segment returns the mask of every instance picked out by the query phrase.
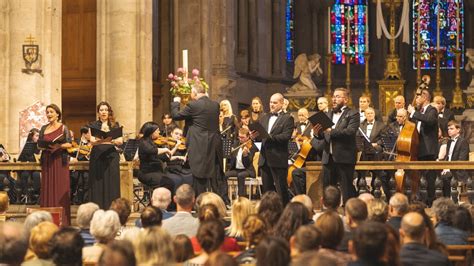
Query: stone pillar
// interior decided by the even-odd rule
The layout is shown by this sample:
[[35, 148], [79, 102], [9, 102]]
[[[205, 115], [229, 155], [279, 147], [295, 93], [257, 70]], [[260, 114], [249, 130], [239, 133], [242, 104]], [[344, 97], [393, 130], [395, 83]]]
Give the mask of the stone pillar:
[[[2, 96], [1, 108], [2, 118], [0, 122], [0, 143], [5, 144], [9, 152], [16, 154], [19, 150], [19, 112], [39, 100], [46, 104], [53, 103], [61, 106], [61, 0], [46, 0], [42, 1], [30, 0], [1, 0], [0, 5], [0, 90]], [[22, 45], [25, 44], [25, 39], [31, 35], [35, 40], [35, 44], [39, 44], [39, 57], [42, 74], [26, 74], [21, 71], [25, 66], [22, 53]]]
[[97, 9], [97, 102], [109, 101], [120, 124], [124, 126], [124, 132], [137, 132], [143, 123], [152, 119], [152, 15], [152, 0], [97, 0]]

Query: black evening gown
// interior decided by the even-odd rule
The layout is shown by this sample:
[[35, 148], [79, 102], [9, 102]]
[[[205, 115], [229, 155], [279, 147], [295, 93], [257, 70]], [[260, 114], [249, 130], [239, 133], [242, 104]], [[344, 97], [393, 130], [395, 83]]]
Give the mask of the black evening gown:
[[[120, 158], [118, 152], [113, 144], [101, 144], [100, 145], [96, 145], [92, 148], [90, 156], [89, 173], [89, 180], [90, 184], [89, 188], [90, 194], [90, 201], [98, 204], [101, 209], [108, 209], [112, 201], [120, 197], [120, 168], [119, 170]], [[91, 127], [101, 128], [102, 122], [100, 121], [91, 122]], [[115, 127], [119, 127], [119, 123], [116, 123]]]

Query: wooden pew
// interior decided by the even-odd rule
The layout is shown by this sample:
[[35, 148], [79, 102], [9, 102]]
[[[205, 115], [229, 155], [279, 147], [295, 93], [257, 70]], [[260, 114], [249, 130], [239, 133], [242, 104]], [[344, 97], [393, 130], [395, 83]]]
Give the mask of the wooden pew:
[[449, 245], [448, 244], [447, 249], [449, 253], [449, 259], [452, 263], [453, 266], [468, 266], [472, 265], [472, 250], [474, 250], [474, 245]]

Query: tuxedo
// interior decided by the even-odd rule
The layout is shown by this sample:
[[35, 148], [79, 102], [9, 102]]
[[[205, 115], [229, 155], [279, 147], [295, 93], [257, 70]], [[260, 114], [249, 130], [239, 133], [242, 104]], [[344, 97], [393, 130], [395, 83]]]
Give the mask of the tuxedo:
[[[375, 117], [375, 121], [382, 122], [383, 122], [383, 118], [380, 111], [376, 109], [374, 109]], [[359, 108], [360, 121], [361, 123], [366, 120], [365, 115], [365, 111], [361, 111]]]
[[[459, 136], [454, 140], [450, 139], [447, 144], [446, 155], [444, 159], [446, 161], [469, 161], [469, 154], [470, 150], [468, 141], [463, 137]], [[450, 181], [452, 176], [455, 176], [458, 181], [466, 182], [468, 178], [468, 173], [464, 170], [453, 170], [442, 176], [443, 182], [443, 195], [449, 197], [451, 192], [450, 187]], [[454, 142], [454, 146], [452, 149], [452, 146]], [[450, 154], [451, 148], [452, 152]]]
[[[385, 124], [384, 126], [383, 122], [377, 121], [373, 121], [372, 124], [372, 128], [370, 131], [370, 135], [368, 135], [368, 132], [369, 124], [366, 119], [360, 124], [360, 128], [369, 139], [371, 143], [377, 143], [379, 146], [379, 148], [376, 148], [378, 152], [382, 151], [381, 147], [382, 143], [382, 138], [381, 140], [382, 133], [385, 129]], [[359, 131], [357, 132], [361, 135]]]
[[[290, 114], [280, 111], [276, 118], [272, 118], [271, 112], [260, 117], [259, 122], [269, 134], [270, 138], [263, 139], [258, 164], [261, 170], [262, 175], [263, 191], [276, 191], [282, 198], [283, 204], [285, 205], [289, 202], [288, 187], [286, 178], [288, 169], [288, 143], [291, 138], [294, 126], [294, 119]], [[270, 120], [274, 124], [270, 125]], [[269, 130], [269, 126], [271, 126], [270, 131]]]
[[454, 112], [447, 108], [446, 109], [445, 107], [443, 111], [438, 113], [438, 124], [440, 129], [441, 129], [443, 137], [444, 136], [448, 136], [448, 129], [447, 131], [449, 121], [454, 120], [455, 120]]
[[333, 110], [328, 113], [329, 118], [334, 122], [338, 115], [341, 115], [330, 132], [322, 132], [315, 138], [324, 139], [325, 144], [322, 157], [323, 171], [323, 181], [324, 187], [331, 185], [337, 185], [338, 180], [341, 184], [343, 199], [345, 203], [349, 198], [357, 196], [354, 186], [352, 184], [354, 169], [356, 161], [356, 136], [360, 122], [359, 112], [346, 106], [342, 108], [342, 113], [337, 113]]
[[[242, 148], [240, 148], [233, 153], [230, 162], [230, 168], [225, 174], [226, 177], [237, 177], [238, 185], [238, 196], [245, 196], [245, 180], [248, 176], [253, 178], [256, 176], [256, 172], [253, 163], [254, 156], [257, 151], [258, 153], [258, 148], [253, 143], [246, 157], [242, 153]], [[238, 147], [241, 143], [236, 143], [233, 147]]]
[[295, 125], [296, 131], [298, 135], [302, 135], [306, 137], [311, 138], [311, 130], [313, 126], [309, 120], [304, 123], [300, 122], [296, 122]]

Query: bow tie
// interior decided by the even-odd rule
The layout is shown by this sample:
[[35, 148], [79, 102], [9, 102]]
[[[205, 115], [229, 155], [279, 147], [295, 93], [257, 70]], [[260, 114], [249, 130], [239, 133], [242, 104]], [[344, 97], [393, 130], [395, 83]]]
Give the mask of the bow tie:
[[305, 122], [301, 122], [300, 125], [308, 126], [306, 125], [309, 123]]
[[277, 116], [278, 117], [279, 116], [279, 112], [273, 112], [272, 111], [271, 116]]
[[369, 123], [371, 122], [367, 123], [367, 125], [373, 125], [373, 123]]

